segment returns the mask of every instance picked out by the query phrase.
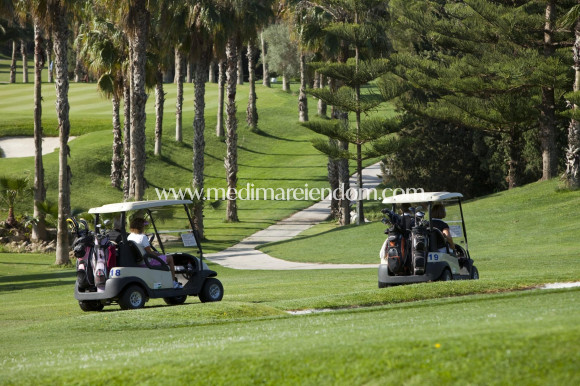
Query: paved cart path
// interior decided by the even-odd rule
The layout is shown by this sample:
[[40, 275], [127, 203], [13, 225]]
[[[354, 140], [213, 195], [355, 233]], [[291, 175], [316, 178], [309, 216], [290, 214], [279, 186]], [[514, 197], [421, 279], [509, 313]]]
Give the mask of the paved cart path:
[[[330, 212], [330, 199], [327, 198], [279, 222], [244, 239], [237, 244], [220, 252], [203, 256], [211, 261], [230, 268], [252, 270], [297, 270], [375, 268], [379, 265], [377, 255], [377, 264], [327, 264], [292, 262], [272, 257], [261, 251], [254, 249], [259, 245], [271, 242], [286, 240], [293, 238], [303, 231], [327, 219]], [[370, 189], [376, 187], [381, 181], [380, 174], [380, 162], [363, 169], [363, 187]], [[351, 187], [355, 184], [356, 175], [351, 178]]]

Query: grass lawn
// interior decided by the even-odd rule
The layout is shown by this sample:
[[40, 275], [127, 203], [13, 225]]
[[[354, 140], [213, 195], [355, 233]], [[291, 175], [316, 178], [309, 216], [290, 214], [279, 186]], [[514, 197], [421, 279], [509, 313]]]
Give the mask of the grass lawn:
[[[144, 309], [125, 312], [110, 306], [100, 313], [82, 313], [72, 295], [74, 270], [53, 268], [48, 256], [0, 254], [0, 342], [0, 384], [167, 384], [189, 383], [200, 384], [416, 384], [433, 383], [510, 384], [576, 384], [580, 380], [577, 342], [580, 338], [580, 290], [538, 290], [497, 294], [491, 293], [458, 297], [446, 297], [463, 289], [468, 282], [443, 282], [378, 290], [368, 270], [341, 271], [271, 272], [235, 271], [217, 267], [227, 292], [222, 302], [201, 304], [193, 297], [184, 306], [168, 307], [158, 300], [152, 301]], [[283, 311], [296, 307], [310, 308], [319, 306], [322, 291], [328, 301], [349, 297], [347, 309], [308, 315], [290, 315]], [[369, 298], [381, 299], [382, 305], [361, 308]], [[494, 278], [479, 281], [488, 285]]]

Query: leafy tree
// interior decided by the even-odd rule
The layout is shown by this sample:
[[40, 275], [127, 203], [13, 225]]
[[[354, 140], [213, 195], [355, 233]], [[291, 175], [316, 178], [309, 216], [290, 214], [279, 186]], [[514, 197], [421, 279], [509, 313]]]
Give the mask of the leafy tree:
[[263, 32], [263, 36], [268, 46], [268, 63], [270, 70], [275, 71], [278, 75], [282, 75], [283, 82], [282, 87], [283, 91], [290, 91], [290, 77], [296, 76], [299, 72], [300, 66], [300, 57], [298, 54], [298, 43], [290, 38], [290, 27], [286, 24], [281, 22], [268, 26]]

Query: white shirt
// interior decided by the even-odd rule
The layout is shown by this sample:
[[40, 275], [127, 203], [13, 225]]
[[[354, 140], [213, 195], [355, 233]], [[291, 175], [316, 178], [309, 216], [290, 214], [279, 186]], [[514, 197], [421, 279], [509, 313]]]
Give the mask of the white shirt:
[[145, 248], [150, 247], [150, 245], [148, 237], [144, 234], [142, 234], [130, 233], [127, 238], [127, 240], [129, 240], [133, 241], [138, 244], [139, 244]]

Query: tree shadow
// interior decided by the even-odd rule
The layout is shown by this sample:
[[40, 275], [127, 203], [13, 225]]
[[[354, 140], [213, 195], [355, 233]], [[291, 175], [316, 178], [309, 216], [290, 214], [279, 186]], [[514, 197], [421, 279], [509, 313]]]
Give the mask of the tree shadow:
[[28, 289], [45, 288], [65, 285], [70, 286], [74, 285], [74, 281], [76, 280], [76, 272], [72, 271], [68, 272], [61, 272], [47, 273], [23, 275], [5, 276], [0, 277], [0, 292]]
[[287, 141], [292, 142], [308, 142], [310, 141], [304, 140], [298, 140], [281, 137], [273, 135], [269, 133], [265, 132], [260, 129], [255, 129], [251, 131], [256, 134], [267, 138], [271, 138], [277, 140]]

